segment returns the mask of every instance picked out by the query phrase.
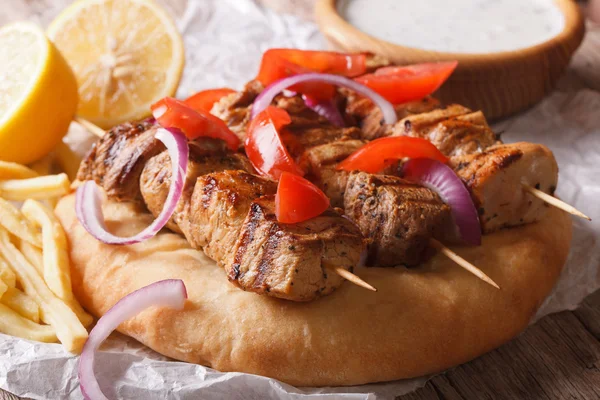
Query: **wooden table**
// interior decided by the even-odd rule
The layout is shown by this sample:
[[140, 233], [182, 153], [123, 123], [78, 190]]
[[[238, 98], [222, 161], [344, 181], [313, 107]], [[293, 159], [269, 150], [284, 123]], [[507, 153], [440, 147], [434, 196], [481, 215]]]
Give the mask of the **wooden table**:
[[[473, 361], [433, 378], [421, 390], [396, 398], [404, 400], [438, 399], [457, 400], [508, 399], [600, 399], [600, 290], [586, 299], [578, 310], [571, 312], [563, 312], [545, 317], [509, 343]], [[588, 28], [588, 35], [582, 47], [573, 60], [573, 67], [583, 86], [600, 91], [600, 26]], [[18, 400], [19, 398], [0, 389], [0, 400]], [[302, 5], [302, 14], [308, 8]]]

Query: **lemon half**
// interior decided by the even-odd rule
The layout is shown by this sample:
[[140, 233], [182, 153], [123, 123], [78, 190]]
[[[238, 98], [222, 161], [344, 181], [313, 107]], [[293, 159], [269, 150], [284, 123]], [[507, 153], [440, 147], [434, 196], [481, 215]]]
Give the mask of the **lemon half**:
[[41, 158], [56, 146], [65, 134], [76, 111], [78, 98], [76, 81], [72, 71], [59, 52], [46, 37], [43, 31], [33, 23], [14, 23], [0, 29], [0, 160], [22, 163], [29, 163]]
[[63, 11], [49, 26], [47, 33], [68, 61], [77, 77], [80, 98], [78, 115], [105, 129], [126, 121], [142, 118], [150, 114], [150, 105], [163, 97], [174, 95], [180, 80], [184, 63], [183, 41], [173, 21], [164, 10], [151, 0], [80, 0]]

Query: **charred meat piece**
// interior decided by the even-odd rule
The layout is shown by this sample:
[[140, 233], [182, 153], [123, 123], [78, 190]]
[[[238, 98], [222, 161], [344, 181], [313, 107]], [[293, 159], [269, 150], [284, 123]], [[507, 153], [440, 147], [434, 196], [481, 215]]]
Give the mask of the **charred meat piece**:
[[154, 138], [156, 131], [154, 123], [147, 121], [129, 122], [117, 126], [108, 131], [92, 148], [80, 165], [77, 177], [79, 181], [93, 180], [106, 191], [108, 196], [119, 201], [142, 201], [139, 185], [139, 178], [146, 163], [150, 158], [164, 150], [162, 143]]
[[429, 189], [393, 176], [374, 175], [363, 172], [353, 172], [349, 178], [345, 198], [345, 214], [357, 223], [364, 236], [371, 241], [368, 248], [368, 265], [385, 266], [394, 266], [398, 265], [415, 266], [421, 263], [431, 238], [442, 238], [451, 224], [450, 207], [445, 204], [437, 194]]
[[[191, 196], [198, 178], [211, 172], [226, 170], [241, 170], [251, 173], [255, 172], [247, 157], [239, 153], [230, 152], [223, 141], [204, 138], [203, 139], [189, 142], [189, 152], [188, 165], [184, 189], [184, 196]], [[146, 205], [152, 205], [159, 213], [166, 200], [171, 179], [170, 158], [166, 151], [150, 159], [147, 163], [141, 175], [141, 182], [137, 185], [148, 189], [147, 181], [160, 182], [160, 191], [142, 190], [143, 200]], [[193, 247], [199, 247], [192, 242], [193, 237], [188, 237], [185, 233], [180, 227], [188, 224], [189, 220], [183, 218], [186, 214], [182, 212], [175, 212], [167, 226], [175, 232], [184, 234]], [[184, 206], [181, 201], [178, 206]]]
[[336, 165], [364, 145], [367, 142], [360, 140], [340, 140], [332, 143], [327, 143], [310, 148], [303, 152], [299, 159], [299, 165], [306, 173], [306, 178], [317, 185], [330, 199], [332, 206], [344, 208], [344, 199], [349, 173], [346, 171], [340, 171], [336, 170]]
[[264, 88], [260, 82], [253, 80], [246, 84], [243, 90], [223, 97], [222, 99], [214, 104], [211, 113], [224, 121], [230, 129], [233, 132], [238, 136], [243, 144], [246, 134], [246, 130], [247, 126], [250, 121], [250, 115], [252, 103]]
[[[239, 137], [242, 142], [245, 140], [247, 127], [250, 121], [250, 116], [253, 103], [264, 88], [260, 82], [253, 80], [246, 84], [242, 91], [225, 96], [213, 106], [211, 113], [223, 120], [234, 133]], [[289, 97], [281, 94], [275, 97], [273, 104], [274, 105], [285, 110], [289, 113], [292, 120], [291, 125], [299, 127], [307, 127], [330, 126], [329, 121], [308, 107], [300, 95], [291, 96]], [[340, 110], [344, 110], [346, 98], [340, 95], [333, 100], [338, 103]]]
[[405, 129], [399, 132], [403, 135], [417, 137], [429, 140], [433, 144], [445, 155], [450, 157], [481, 152], [488, 147], [498, 142], [495, 134], [490, 128], [484, 120], [482, 125], [471, 121], [481, 122], [476, 119], [477, 113], [464, 114], [465, 115], [444, 120], [431, 127], [419, 130], [414, 128], [410, 123], [405, 123]]
[[[364, 247], [363, 238], [356, 226], [331, 209], [317, 217], [299, 224], [280, 224], [274, 215], [276, 182], [252, 174], [243, 170], [217, 170], [238, 166], [244, 167], [245, 161], [223, 150], [190, 157], [190, 167], [183, 196], [173, 216], [173, 221], [195, 249], [201, 248], [225, 270], [229, 279], [242, 289], [294, 301], [309, 301], [331, 292], [341, 285], [343, 279], [334, 273], [328, 273], [326, 265], [339, 266], [350, 270], [358, 263]], [[150, 161], [144, 170], [141, 181], [141, 190], [148, 209], [156, 216], [160, 212], [168, 192], [171, 171], [169, 164], [165, 162], [165, 156], [161, 154]]]
[[[362, 138], [366, 140], [373, 140], [382, 137], [391, 135], [393, 130], [391, 126], [385, 124], [383, 120], [383, 116], [381, 111], [370, 99], [358, 96], [347, 90], [348, 102], [345, 111], [348, 116], [356, 121], [362, 132]], [[431, 97], [427, 97], [421, 100], [397, 105], [395, 105], [396, 114], [399, 120], [417, 114], [421, 114], [435, 109], [439, 107], [439, 101]]]
[[485, 233], [492, 232], [502, 228], [520, 225], [537, 221], [544, 215], [546, 207], [545, 203], [523, 190], [521, 184], [523, 183], [541, 190], [552, 195], [557, 185], [558, 175], [558, 167], [552, 152], [544, 145], [522, 142], [512, 144], [501, 144], [490, 147], [481, 153], [467, 155], [451, 158], [450, 165], [465, 183], [479, 212], [479, 216], [482, 228]]

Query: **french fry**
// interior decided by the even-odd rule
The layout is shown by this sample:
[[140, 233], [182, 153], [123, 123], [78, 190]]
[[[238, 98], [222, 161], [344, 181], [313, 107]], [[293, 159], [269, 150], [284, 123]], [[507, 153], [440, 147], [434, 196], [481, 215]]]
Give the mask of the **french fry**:
[[30, 320], [20, 315], [15, 311], [3, 304], [0, 304], [0, 332], [13, 336], [21, 337], [21, 338], [43, 342], [51, 343], [57, 341], [57, 336], [53, 327], [46, 325], [41, 325]]
[[1, 255], [1, 252], [0, 255], [0, 280], [7, 284], [7, 286], [12, 288], [16, 287], [16, 276], [12, 270], [8, 265]]
[[68, 253], [68, 246], [65, 234], [63, 229], [53, 212], [35, 200], [26, 200], [21, 210], [27, 219], [35, 225], [42, 228], [43, 258], [43, 276], [46, 283], [50, 289], [58, 298], [63, 300], [75, 313], [84, 326], [88, 326], [93, 322], [93, 318], [87, 314], [75, 299], [72, 292], [70, 269], [70, 263]]
[[0, 226], [2, 226], [15, 236], [37, 247], [41, 248], [42, 244], [41, 236], [38, 231], [24, 216], [17, 208], [7, 201], [1, 198], [0, 199]]
[[0, 300], [0, 302], [15, 311], [22, 316], [34, 322], [39, 323], [40, 319], [40, 309], [37, 303], [32, 298], [16, 288], [9, 287]]
[[35, 171], [23, 165], [16, 163], [4, 161], [0, 161], [0, 180], [15, 179], [22, 179], [33, 178], [39, 175]]
[[43, 261], [43, 257], [42, 250], [34, 246], [27, 242], [20, 240], [18, 247], [20, 251], [31, 264], [36, 268], [40, 275], [42, 277], [44, 272]]
[[70, 189], [70, 181], [65, 173], [55, 175], [51, 175], [21, 180], [10, 180], [0, 181], [0, 196], [8, 200], [17, 201], [24, 201], [29, 198], [34, 199], [44, 199], [62, 196], [69, 193]]
[[11, 242], [8, 233], [5, 229], [0, 228], [0, 248], [2, 248], [4, 256], [15, 273], [23, 286], [25, 293], [33, 298], [40, 307], [41, 315], [41, 319], [49, 322], [54, 329], [58, 338], [68, 351], [75, 352], [80, 352], [87, 338], [88, 333], [75, 314], [65, 303], [57, 298], [48, 287], [34, 267], [25, 258]]
[[69, 257], [67, 251], [67, 240], [63, 229], [59, 222], [52, 212], [40, 203], [34, 200], [26, 200], [23, 205], [21, 211], [26, 218], [35, 226], [41, 227], [42, 231], [43, 265], [43, 275], [47, 285], [54, 294], [59, 298], [67, 302], [73, 299], [73, 294], [71, 288], [71, 283]]
[[61, 169], [66, 173], [71, 181], [75, 180], [78, 172], [81, 161], [81, 157], [78, 156], [68, 145], [61, 141], [56, 147], [54, 151], [56, 155], [56, 160]]

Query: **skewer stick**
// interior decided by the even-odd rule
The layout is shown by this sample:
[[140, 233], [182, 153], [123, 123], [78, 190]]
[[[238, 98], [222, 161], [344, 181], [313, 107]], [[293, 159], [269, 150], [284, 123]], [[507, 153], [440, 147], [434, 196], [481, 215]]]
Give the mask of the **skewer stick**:
[[104, 135], [105, 131], [101, 128], [89, 121], [83, 118], [75, 116], [74, 121], [76, 122], [87, 130], [100, 138]]
[[466, 270], [485, 282], [493, 286], [498, 289], [501, 289], [497, 284], [482, 271], [467, 261], [435, 239], [430, 239], [430, 245], [434, 248], [438, 250], [453, 261]]
[[566, 212], [571, 214], [591, 221], [591, 218], [587, 216], [572, 206], [560, 200], [555, 197], [540, 190], [523, 183], [522, 184], [523, 189], [532, 195], [540, 199], [548, 204], [558, 208]]
[[377, 292], [377, 289], [363, 280], [359, 277], [351, 272], [343, 268], [330, 265], [324, 264], [326, 268], [337, 274], [343, 278], [357, 285], [369, 290]]

